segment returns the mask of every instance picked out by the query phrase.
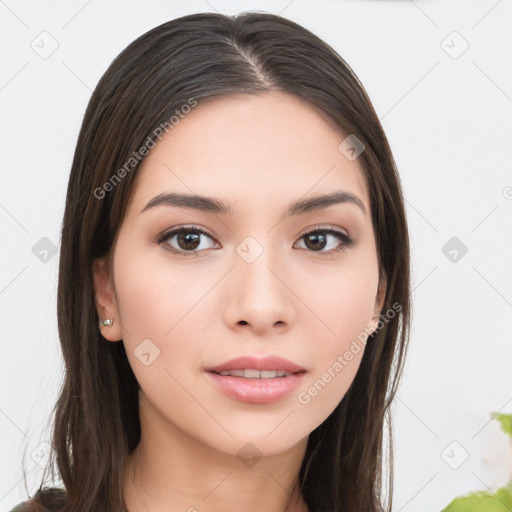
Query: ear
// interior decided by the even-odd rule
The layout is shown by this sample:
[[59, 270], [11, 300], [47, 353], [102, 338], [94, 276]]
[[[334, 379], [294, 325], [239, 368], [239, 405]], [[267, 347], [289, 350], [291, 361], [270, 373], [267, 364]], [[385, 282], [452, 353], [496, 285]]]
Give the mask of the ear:
[[97, 325], [102, 335], [106, 339], [110, 341], [120, 341], [123, 337], [115, 296], [109, 261], [107, 257], [98, 258], [93, 261], [92, 268], [95, 296], [95, 301], [99, 322], [108, 319], [112, 319], [114, 323], [110, 326]]
[[373, 334], [377, 329], [385, 299], [386, 295], [387, 287], [387, 281], [384, 275], [381, 274], [377, 293], [375, 301], [374, 312], [370, 329]]

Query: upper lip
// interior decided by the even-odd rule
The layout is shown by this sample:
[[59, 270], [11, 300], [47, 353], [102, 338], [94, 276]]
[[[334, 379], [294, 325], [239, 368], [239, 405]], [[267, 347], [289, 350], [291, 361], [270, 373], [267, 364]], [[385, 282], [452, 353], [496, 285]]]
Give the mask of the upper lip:
[[217, 372], [235, 370], [253, 369], [263, 371], [285, 371], [289, 373], [294, 373], [305, 372], [306, 370], [298, 364], [276, 355], [271, 355], [263, 357], [244, 356], [231, 359], [219, 365], [206, 368], [206, 371], [211, 372]]

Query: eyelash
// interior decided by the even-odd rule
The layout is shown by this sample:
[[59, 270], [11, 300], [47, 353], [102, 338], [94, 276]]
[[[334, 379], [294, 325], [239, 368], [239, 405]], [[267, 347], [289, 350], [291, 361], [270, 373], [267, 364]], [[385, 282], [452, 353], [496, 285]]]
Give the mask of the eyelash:
[[[329, 234], [335, 236], [342, 242], [340, 246], [329, 251], [309, 251], [322, 256], [328, 256], [346, 251], [354, 244], [354, 240], [346, 234], [329, 226], [319, 226], [319, 227], [302, 235], [299, 240], [300, 240], [311, 234]], [[215, 241], [214, 237], [201, 228], [195, 225], [189, 225], [191, 226], [177, 228], [163, 234], [158, 237], [155, 241], [160, 245], [167, 241], [171, 238], [182, 233], [196, 232], [206, 236]], [[196, 251], [185, 251], [176, 249], [168, 244], [167, 243], [165, 249], [173, 253], [181, 255], [185, 257], [193, 255], [197, 255], [204, 250]]]

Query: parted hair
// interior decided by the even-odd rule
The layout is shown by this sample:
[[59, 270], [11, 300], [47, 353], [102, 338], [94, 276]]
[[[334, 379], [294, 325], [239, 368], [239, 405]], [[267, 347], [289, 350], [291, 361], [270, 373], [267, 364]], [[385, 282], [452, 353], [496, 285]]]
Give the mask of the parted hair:
[[[367, 182], [380, 271], [387, 284], [383, 312], [398, 303], [401, 309], [368, 339], [359, 369], [347, 393], [326, 420], [310, 433], [299, 476], [300, 489], [310, 512], [372, 512], [391, 510], [393, 475], [392, 427], [389, 410], [400, 379], [408, 342], [410, 324], [409, 241], [400, 180], [390, 146], [369, 97], [352, 69], [332, 47], [302, 26], [280, 16], [258, 12], [246, 12], [233, 16], [211, 13], [191, 14], [165, 23], [138, 37], [115, 58], [100, 80], [91, 97], [80, 130], [70, 172], [61, 235], [57, 305], [58, 329], [64, 365], [64, 377], [57, 401], [51, 413], [53, 450], [38, 489], [28, 503], [27, 511], [106, 512], [125, 512], [122, 484], [126, 460], [140, 441], [138, 398], [139, 386], [128, 361], [123, 343], [106, 343], [99, 330], [92, 274], [93, 259], [109, 254], [121, 223], [139, 165], [128, 168], [112, 191], [99, 199], [97, 191], [120, 169], [155, 131], [193, 98], [199, 104], [230, 95], [256, 95], [274, 91], [286, 92], [308, 103], [344, 135], [355, 135], [366, 147], [358, 158]], [[55, 467], [65, 488], [48, 485], [48, 473], [55, 479]], [[388, 469], [384, 478], [384, 463]]]

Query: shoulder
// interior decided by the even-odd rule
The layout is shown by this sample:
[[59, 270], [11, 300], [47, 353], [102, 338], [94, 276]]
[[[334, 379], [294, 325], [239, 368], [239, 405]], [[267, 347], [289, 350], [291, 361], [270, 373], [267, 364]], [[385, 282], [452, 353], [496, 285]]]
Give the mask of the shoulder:
[[28, 505], [30, 502], [30, 500], [27, 500], [17, 505], [11, 510], [8, 512], [28, 512]]
[[18, 504], [11, 510], [8, 512], [44, 512], [57, 512], [64, 509], [66, 504], [66, 490], [59, 488], [47, 488], [43, 489], [39, 489], [33, 497]]

